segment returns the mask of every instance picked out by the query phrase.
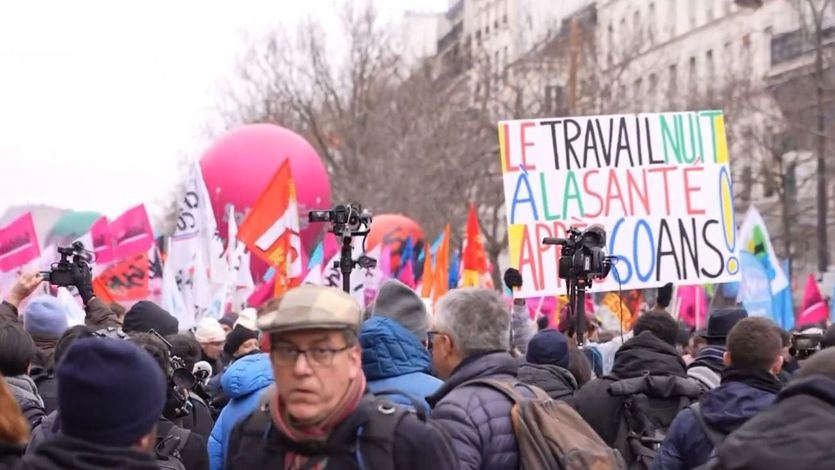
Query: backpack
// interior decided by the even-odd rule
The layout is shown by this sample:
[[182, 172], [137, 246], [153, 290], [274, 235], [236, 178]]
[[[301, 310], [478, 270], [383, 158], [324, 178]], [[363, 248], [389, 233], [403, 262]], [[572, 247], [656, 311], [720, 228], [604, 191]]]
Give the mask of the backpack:
[[192, 431], [176, 426], [171, 426], [167, 434], [162, 438], [157, 440], [155, 448], [155, 455], [158, 468], [165, 470], [187, 470], [182, 460], [182, 451]]
[[[371, 396], [363, 399], [359, 407], [366, 407], [370, 420], [357, 430], [357, 442], [355, 454], [359, 468], [367, 470], [394, 468], [394, 458], [395, 432], [402, 419], [408, 415], [421, 416], [404, 407], [396, 406], [386, 399]], [[245, 418], [241, 424], [241, 432], [239, 448], [243, 450], [254, 448], [267, 439], [273, 430], [273, 424], [269, 409], [269, 402], [261, 398], [261, 404], [256, 411]], [[283, 465], [283, 455], [276, 454], [276, 461]], [[234, 457], [228, 453], [227, 459]], [[313, 459], [309, 462], [315, 463]]]
[[[515, 384], [493, 379], [474, 379], [462, 385], [479, 385], [489, 387], [507, 396], [513, 403], [511, 410], [511, 418], [519, 450], [520, 466], [521, 470], [546, 469], [579, 470], [583, 469], [600, 470], [625, 469], [625, 464], [618, 451], [610, 448], [570, 405], [558, 400], [552, 400], [542, 389], [519, 382]], [[526, 387], [532, 392], [535, 398], [530, 398], [522, 395], [514, 388], [518, 385]]]
[[646, 374], [641, 376], [627, 379], [615, 380], [609, 387], [609, 394], [623, 399], [622, 418], [615, 443], [615, 447], [624, 451], [630, 469], [640, 470], [649, 469], [673, 420], [679, 412], [699, 399], [703, 391], [695, 380], [676, 376], [658, 376]]
[[690, 408], [696, 421], [710, 442], [713, 447], [711, 454], [707, 462], [706, 462], [694, 470], [706, 470], [716, 468], [719, 463], [718, 457], [716, 453], [718, 448], [724, 441], [727, 436], [727, 434], [716, 429], [708, 424], [701, 413], [700, 404], [698, 402], [690, 406]]

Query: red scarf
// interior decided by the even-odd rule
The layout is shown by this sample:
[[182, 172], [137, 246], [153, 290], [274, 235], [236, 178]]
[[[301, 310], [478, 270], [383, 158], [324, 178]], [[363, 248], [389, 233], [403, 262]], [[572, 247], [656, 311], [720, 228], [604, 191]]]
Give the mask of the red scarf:
[[[330, 413], [317, 423], [310, 425], [298, 425], [287, 412], [286, 406], [280, 398], [277, 389], [271, 398], [270, 407], [271, 416], [274, 424], [286, 437], [295, 442], [325, 442], [335, 427], [356, 410], [365, 392], [366, 386], [366, 379], [361, 370], [358, 377], [350, 383], [348, 389], [337, 405]], [[297, 469], [309, 459], [304, 456], [287, 452], [285, 459], [285, 468], [292, 469]], [[326, 459], [311, 467], [318, 470], [325, 467]]]

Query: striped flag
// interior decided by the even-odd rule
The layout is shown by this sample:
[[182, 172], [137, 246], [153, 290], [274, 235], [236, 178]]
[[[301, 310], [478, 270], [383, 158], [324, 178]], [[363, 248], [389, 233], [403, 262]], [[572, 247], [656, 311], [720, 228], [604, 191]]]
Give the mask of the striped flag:
[[246, 244], [252, 253], [274, 266], [276, 271], [275, 295], [278, 296], [298, 282], [303, 273], [299, 221], [296, 192], [290, 169], [289, 162], [285, 161], [257, 200], [239, 228], [237, 238]]

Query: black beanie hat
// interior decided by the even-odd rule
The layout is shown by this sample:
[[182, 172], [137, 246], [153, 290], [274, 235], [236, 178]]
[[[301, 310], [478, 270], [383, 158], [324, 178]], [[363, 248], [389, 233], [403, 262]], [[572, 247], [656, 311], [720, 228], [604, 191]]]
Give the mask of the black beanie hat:
[[132, 306], [125, 316], [123, 326], [124, 332], [129, 333], [134, 332], [147, 333], [152, 329], [164, 336], [173, 335], [178, 333], [178, 320], [173, 316], [156, 304], [152, 302], [143, 300]]
[[166, 398], [166, 383], [159, 366], [149, 354], [130, 342], [109, 338], [85, 338], [75, 341], [62, 359], [56, 370], [58, 385], [58, 401], [62, 430], [66, 435], [91, 443], [113, 447], [129, 447], [149, 433], [161, 415]]
[[656, 303], [660, 306], [665, 308], [669, 307], [672, 297], [673, 286], [672, 283], [668, 283], [663, 286], [658, 288], [657, 292], [657, 296]]
[[248, 340], [258, 338], [258, 333], [241, 325], [236, 325], [233, 330], [227, 334], [224, 346], [224, 351], [228, 356], [233, 356], [240, 346]]
[[526, 355], [526, 360], [530, 363], [548, 365], [556, 365], [564, 368], [568, 368], [569, 362], [569, 352], [568, 341], [565, 335], [556, 330], [551, 328], [547, 328], [535, 334], [528, 344]]

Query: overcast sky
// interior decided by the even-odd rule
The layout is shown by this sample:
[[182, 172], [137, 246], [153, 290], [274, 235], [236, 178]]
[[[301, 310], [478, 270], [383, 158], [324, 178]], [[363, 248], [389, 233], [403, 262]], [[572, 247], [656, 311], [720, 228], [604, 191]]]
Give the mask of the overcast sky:
[[[2, 180], [0, 215], [10, 205], [42, 203], [80, 210], [96, 210], [113, 218], [132, 205], [144, 202], [155, 213], [180, 176], [177, 163], [183, 156], [195, 158], [206, 148], [204, 127], [217, 119], [216, 106], [226, 83], [233, 79], [235, 63], [245, 53], [246, 37], [256, 37], [275, 27], [294, 27], [300, 18], [316, 14], [334, 16], [345, 0], [214, 0], [74, 1], [0, 1], [0, 173]], [[444, 10], [448, 0], [377, 0], [385, 15], [397, 18], [405, 10]]]

